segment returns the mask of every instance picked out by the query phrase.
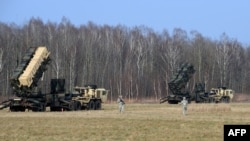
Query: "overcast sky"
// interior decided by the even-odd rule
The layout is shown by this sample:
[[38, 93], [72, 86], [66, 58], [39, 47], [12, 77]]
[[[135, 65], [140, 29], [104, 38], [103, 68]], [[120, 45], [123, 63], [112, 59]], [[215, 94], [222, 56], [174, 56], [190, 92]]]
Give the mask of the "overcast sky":
[[224, 31], [230, 38], [236, 39], [244, 45], [250, 45], [250, 0], [0, 0], [0, 22], [7, 23], [7, 24], [14, 23], [21, 26], [27, 23], [31, 17], [40, 18], [46, 23], [48, 21], [59, 23], [61, 22], [63, 16], [70, 20], [72, 24], [76, 25], [76, 26], [87, 23], [91, 21], [96, 24], [101, 25], [108, 24], [106, 25], [115, 26], [119, 24], [129, 27], [139, 26], [143, 25], [153, 29], [157, 32], [162, 32], [164, 28], [171, 34], [174, 28], [180, 28], [190, 33], [190, 31], [195, 30], [199, 32], [204, 36], [218, 41]]

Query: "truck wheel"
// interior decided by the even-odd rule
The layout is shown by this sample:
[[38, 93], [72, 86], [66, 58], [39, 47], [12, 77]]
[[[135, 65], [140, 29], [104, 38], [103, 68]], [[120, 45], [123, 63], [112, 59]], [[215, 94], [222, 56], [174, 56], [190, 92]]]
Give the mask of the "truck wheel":
[[222, 97], [224, 98], [221, 98], [221, 103], [226, 103], [226, 98]]
[[25, 112], [25, 110], [26, 108], [22, 106], [21, 106], [19, 110], [21, 112]]
[[69, 111], [74, 111], [75, 109], [75, 103], [73, 101], [69, 103], [68, 108]]
[[98, 99], [95, 103], [96, 108], [94, 109], [99, 110], [101, 109], [101, 101], [99, 100]]
[[224, 100], [225, 98], [225, 103], [229, 103], [230, 99], [229, 97], [225, 97]]
[[50, 110], [51, 112], [55, 111], [54, 107], [50, 106]]
[[46, 110], [46, 105], [45, 104], [41, 104], [41, 112], [45, 112]]
[[10, 110], [12, 112], [17, 112], [19, 110], [15, 107], [12, 107], [11, 105]]
[[91, 101], [88, 103], [88, 110], [94, 110], [95, 108], [95, 102], [93, 100], [89, 100]]
[[10, 110], [12, 112], [24, 112], [25, 111], [25, 107], [21, 106], [16, 107], [18, 106], [14, 106], [12, 107], [11, 105]]
[[178, 104], [178, 101], [173, 100], [169, 100], [168, 103], [171, 104]]
[[77, 111], [81, 110], [81, 103], [78, 101], [76, 101], [75, 104], [75, 110]]
[[14, 112], [15, 110], [11, 105], [9, 109], [11, 112]]
[[215, 99], [213, 98], [209, 98], [209, 103], [215, 103]]

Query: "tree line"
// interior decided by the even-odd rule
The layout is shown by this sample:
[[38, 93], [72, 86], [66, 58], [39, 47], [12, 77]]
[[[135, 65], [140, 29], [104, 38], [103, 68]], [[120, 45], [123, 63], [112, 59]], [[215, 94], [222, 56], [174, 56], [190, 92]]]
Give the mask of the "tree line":
[[50, 55], [51, 61], [40, 85], [45, 92], [50, 92], [50, 79], [55, 78], [66, 78], [66, 90], [71, 91], [74, 86], [83, 86], [86, 84], [95, 84], [99, 87], [103, 87], [110, 90], [110, 99], [115, 98], [120, 94], [129, 99], [153, 98], [157, 100], [160, 98], [169, 94], [168, 86], [167, 84], [182, 63], [189, 63], [193, 65], [196, 71], [194, 75], [188, 84], [187, 89], [192, 92], [196, 83], [201, 82], [205, 82], [207, 91], [213, 87], [225, 86], [234, 89], [236, 93], [250, 93], [250, 77], [249, 73], [250, 65], [250, 46], [244, 46], [235, 39], [230, 38], [226, 33], [222, 33], [221, 37], [217, 40], [213, 40], [196, 31], [192, 31], [188, 34], [185, 30], [176, 27], [171, 34], [166, 29], [159, 33], [148, 27], [144, 26], [127, 27], [123, 25], [112, 26], [106, 25], [98, 25], [92, 22], [78, 26], [73, 25], [67, 18], [63, 18], [60, 23], [49, 22], [45, 23], [39, 18], [31, 18], [25, 25], [21, 26], [13, 24], [0, 23], [0, 95], [4, 96], [8, 96], [12, 94], [10, 83], [10, 79], [26, 50], [32, 46], [46, 46], [51, 53]]

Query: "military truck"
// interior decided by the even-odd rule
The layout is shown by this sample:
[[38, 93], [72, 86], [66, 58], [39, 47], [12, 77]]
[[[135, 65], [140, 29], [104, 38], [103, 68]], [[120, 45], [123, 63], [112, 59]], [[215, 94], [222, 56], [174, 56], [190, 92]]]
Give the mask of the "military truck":
[[186, 90], [186, 86], [189, 81], [195, 72], [195, 71], [194, 67], [190, 64], [188, 63], [184, 63], [186, 64], [181, 65], [180, 70], [179, 68], [176, 74], [175, 74], [168, 84], [171, 94], [160, 99], [160, 103], [164, 103], [164, 102], [168, 101], [169, 104], [176, 104], [180, 102], [183, 98], [184, 96], [190, 102], [194, 100], [197, 103], [219, 103], [221, 102], [228, 103], [232, 101], [234, 93], [234, 90], [225, 87], [211, 88], [209, 92], [205, 92], [205, 83], [196, 83], [194, 91], [196, 93], [192, 94]]
[[64, 110], [68, 111], [79, 110], [98, 110], [102, 109], [102, 103], [103, 103], [107, 101], [108, 92], [109, 91], [104, 88], [97, 88], [97, 85], [86, 85], [83, 87], [77, 87], [79, 86], [74, 87], [74, 91], [73, 92], [65, 93], [65, 87], [64, 89], [65, 79], [52, 79], [51, 82], [51, 95], [47, 101], [49, 101], [50, 111], [59, 111]]
[[190, 103], [192, 99], [192, 97], [190, 93], [186, 88], [186, 86], [189, 81], [195, 72], [194, 66], [188, 63], [183, 63], [180, 68], [173, 77], [168, 84], [168, 86], [171, 92], [171, 94], [160, 99], [160, 103], [164, 103], [164, 102], [168, 101], [169, 104], [176, 104], [180, 102], [183, 98], [184, 96]]
[[221, 87], [217, 88], [213, 88], [210, 90], [210, 94], [209, 96], [212, 102], [213, 101], [217, 103], [220, 102], [227, 103], [232, 102], [233, 97], [235, 92], [234, 91], [234, 90], [226, 88], [227, 87]]
[[195, 102], [198, 103], [228, 103], [232, 102], [233, 97], [235, 92], [234, 91], [234, 90], [226, 88], [226, 87], [211, 88], [209, 92], [205, 92], [205, 85], [200, 83], [198, 84], [196, 84], [195, 91]]
[[79, 103], [77, 107], [79, 107], [76, 109], [81, 109], [96, 110], [100, 110], [102, 107], [102, 103], [103, 103], [107, 101], [108, 90], [107, 90], [104, 88], [97, 88], [97, 86], [95, 85], [86, 85], [83, 87], [75, 87], [74, 89], [76, 93], [74, 93], [78, 96], [74, 96], [73, 95], [72, 100], [77, 102], [78, 103]]
[[38, 86], [39, 86], [39, 81], [42, 77], [44, 72], [45, 72], [50, 61], [49, 57], [50, 53], [44, 45], [39, 47], [30, 47], [26, 52], [19, 65], [15, 70], [11, 79], [11, 84], [15, 97], [0, 103], [0, 109], [3, 109], [9, 107], [11, 111], [25, 111], [26, 109], [34, 111], [45, 111], [47, 106], [49, 106], [51, 111], [57, 111], [66, 110], [68, 111], [85, 109], [94, 110], [101, 109], [101, 104], [107, 100], [108, 90], [103, 88], [99, 88], [95, 85], [89, 85], [83, 88], [77, 86], [74, 90], [78, 91], [78, 95], [70, 92], [68, 93], [65, 92], [65, 79], [57, 78], [51, 80], [51, 89], [50, 93], [42, 93]]

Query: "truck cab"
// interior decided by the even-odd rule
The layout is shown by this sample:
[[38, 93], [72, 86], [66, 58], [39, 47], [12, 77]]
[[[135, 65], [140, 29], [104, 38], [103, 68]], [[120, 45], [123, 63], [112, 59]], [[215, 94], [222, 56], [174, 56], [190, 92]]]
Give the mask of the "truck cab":
[[103, 103], [107, 101], [108, 92], [109, 91], [104, 88], [97, 88], [97, 86], [95, 85], [91, 86], [79, 87], [78, 86], [74, 87], [74, 90], [77, 94], [77, 96], [71, 98], [73, 99], [71, 100], [78, 101], [76, 102], [81, 103], [81, 109], [97, 110], [101, 109]]
[[217, 102], [221, 102], [228, 103], [232, 101], [234, 94], [235, 93], [234, 90], [225, 88], [226, 87], [219, 87], [217, 88], [211, 88], [210, 93], [210, 97], [213, 97], [214, 98], [214, 102], [219, 103]]

